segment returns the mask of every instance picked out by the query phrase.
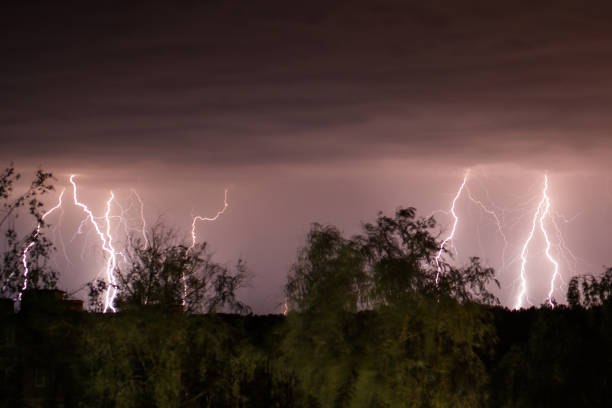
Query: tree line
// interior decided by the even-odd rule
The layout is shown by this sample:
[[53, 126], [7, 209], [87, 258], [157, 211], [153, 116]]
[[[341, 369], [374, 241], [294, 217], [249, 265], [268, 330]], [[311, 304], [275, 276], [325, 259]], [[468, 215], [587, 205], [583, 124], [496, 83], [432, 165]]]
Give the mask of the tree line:
[[[575, 277], [569, 282], [568, 305], [511, 311], [502, 307], [489, 289], [497, 284], [494, 271], [473, 257], [467, 265], [459, 268], [436, 258], [440, 247], [434, 219], [418, 217], [415, 208], [400, 208], [391, 217], [381, 213], [358, 234], [347, 238], [335, 226], [314, 224], [290, 272], [285, 289], [288, 315], [255, 316], [235, 295], [248, 274], [242, 260], [232, 269], [214, 262], [204, 243], [191, 248], [180, 241], [174, 231], [160, 224], [150, 229], [147, 242], [132, 236], [124, 262], [116, 272], [117, 314], [101, 314], [107, 283], [99, 280], [89, 284], [89, 312], [81, 313], [62, 309], [61, 302], [3, 317], [3, 332], [15, 331], [19, 340], [0, 348], [0, 360], [12, 365], [1, 386], [3, 406], [18, 406], [29, 397], [25, 392], [28, 375], [42, 369], [50, 378], [41, 398], [45, 406], [160, 407], [487, 407], [608, 406], [612, 398], [608, 383], [612, 358], [611, 304], [612, 268], [599, 277]], [[6, 228], [2, 296], [14, 299], [23, 284], [18, 257], [25, 243], [35, 241], [29, 287], [33, 290], [55, 288], [58, 274], [46, 262], [54, 247], [42, 234], [28, 234], [20, 238], [13, 227]], [[9, 220], [25, 207], [37, 223], [43, 224], [41, 197], [53, 189], [51, 174], [40, 171], [26, 193], [14, 197], [14, 185], [19, 177], [11, 166], [0, 177], [0, 197], [4, 202], [2, 218]]]

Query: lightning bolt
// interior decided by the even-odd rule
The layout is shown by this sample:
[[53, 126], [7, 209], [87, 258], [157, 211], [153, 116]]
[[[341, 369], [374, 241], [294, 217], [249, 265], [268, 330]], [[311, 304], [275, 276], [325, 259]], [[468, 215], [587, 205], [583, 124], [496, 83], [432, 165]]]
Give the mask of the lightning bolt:
[[[227, 196], [228, 198], [228, 191], [227, 187], [224, 191], [224, 203], [223, 208], [216, 213], [214, 217], [208, 217], [196, 216], [193, 218], [192, 225], [191, 234], [192, 238], [192, 242], [191, 246], [187, 248], [186, 253], [195, 247], [197, 241], [196, 226], [197, 221], [204, 221], [209, 222], [217, 220], [226, 210], [229, 206]], [[187, 296], [187, 282], [184, 273], [182, 277], [184, 286], [182, 305], [185, 306], [185, 300]]]
[[[134, 194], [138, 201], [140, 206], [140, 210], [141, 226], [142, 226], [141, 231], [143, 238], [145, 242], [145, 249], [148, 248], [149, 244], [148, 239], [146, 235], [146, 222], [144, 214], [144, 204], [141, 198], [137, 192], [135, 191], [137, 190], [131, 189], [132, 193]], [[193, 235], [193, 229], [192, 231], [192, 237]]]
[[[551, 220], [555, 230], [558, 243], [557, 247], [560, 254], [564, 259], [569, 268], [567, 269], [572, 269], [575, 273], [578, 268], [578, 264], [580, 263], [589, 268], [593, 266], [590, 262], [575, 255], [567, 245], [563, 236], [561, 229], [557, 220], [560, 220], [564, 223], [569, 223], [573, 221], [582, 214], [582, 211], [569, 219], [558, 213], [552, 213]], [[559, 275], [562, 286], [566, 285], [563, 275]]]
[[509, 244], [506, 236], [503, 230], [502, 226], [502, 222], [496, 212], [487, 207], [483, 202], [475, 198], [472, 194], [468, 186], [466, 186], [466, 190], [468, 198], [474, 203], [480, 207], [486, 214], [490, 215], [494, 219], [497, 226], [498, 231], [503, 240], [504, 244], [502, 251], [502, 265], [501, 269], [504, 270], [505, 268], [505, 255]]
[[87, 215], [87, 219], [90, 221], [99, 237], [102, 242], [102, 250], [107, 253], [108, 257], [107, 261], [106, 270], [107, 280], [109, 284], [109, 288], [107, 290], [105, 301], [105, 306], [103, 312], [106, 313], [110, 309], [114, 312], [116, 312], [113, 302], [117, 292], [116, 285], [116, 281], [113, 272], [117, 264], [116, 253], [112, 245], [112, 240], [109, 215], [110, 215], [110, 208], [114, 195], [111, 191], [109, 200], [107, 202], [105, 217], [107, 226], [106, 229], [106, 233], [103, 232], [96, 220], [91, 210], [84, 204], [78, 201], [77, 194], [77, 187], [75, 181], [74, 182], [75, 175], [70, 175], [70, 182], [73, 187], [73, 196], [74, 204], [82, 208]]
[[554, 289], [555, 280], [559, 274], [559, 262], [550, 254], [551, 244], [548, 232], [545, 225], [545, 218], [550, 215], [551, 202], [548, 193], [549, 182], [547, 174], [544, 177], [544, 185], [540, 202], [539, 202], [533, 217], [530, 232], [522, 247], [521, 256], [521, 268], [520, 272], [521, 288], [516, 300], [515, 309], [521, 308], [527, 291], [527, 281], [526, 270], [528, 247], [534, 235], [538, 224], [546, 242], [545, 254], [550, 263], [553, 265], [553, 273], [550, 284], [550, 289], [548, 295], [548, 303], [553, 307], [552, 297]]
[[64, 215], [64, 211], [62, 207], [60, 214], [58, 224], [60, 230], [58, 234], [57, 235], [61, 246], [62, 252], [63, 255], [67, 266], [72, 266], [73, 264], [69, 257], [67, 253], [66, 245], [64, 239], [63, 231], [62, 226], [62, 220]]
[[129, 207], [125, 208], [121, 205], [119, 201], [116, 201], [115, 204], [119, 209], [120, 215], [113, 215], [109, 217], [112, 219], [116, 219], [123, 228], [126, 236], [130, 234], [129, 220], [126, 215], [132, 208], [134, 204], [130, 201]]
[[545, 217], [550, 214], [550, 206], [551, 208], [550, 198], [547, 193], [548, 187], [548, 177], [549, 176], [545, 175], [545, 185], [543, 191], [544, 205], [544, 209], [540, 218], [540, 228], [542, 232], [546, 242], [546, 246], [545, 253], [548, 259], [553, 265], [553, 273], [550, 284], [550, 289], [548, 295], [548, 301], [550, 306], [554, 308], [554, 302], [552, 301], [552, 297], [554, 290], [554, 284], [556, 279], [559, 274], [559, 264], [557, 260], [553, 258], [550, 252], [551, 244], [544, 222]]
[[196, 227], [196, 223], [199, 221], [204, 221], [208, 222], [217, 220], [226, 210], [228, 207], [227, 194], [228, 196], [228, 189], [225, 189], [224, 194], [224, 205], [222, 209], [217, 212], [215, 216], [211, 217], [206, 217], [196, 216], [193, 218], [192, 225], [191, 233], [192, 239], [192, 243], [188, 250], [194, 249], [197, 240]]
[[527, 289], [526, 267], [528, 246], [532, 239], [536, 228], [538, 218], [541, 211], [542, 206], [544, 202], [545, 198], [543, 196], [542, 201], [539, 202], [535, 213], [534, 214], [532, 222], [532, 226], [529, 233], [527, 238], [522, 247], [520, 258], [521, 258], [521, 265], [520, 276], [521, 284], [520, 289], [515, 306], [515, 309], [520, 309], [522, 305]]
[[[110, 285], [106, 293], [104, 313], [110, 308], [113, 312], [117, 312], [114, 306], [114, 300], [117, 293], [117, 285], [115, 277], [113, 273], [117, 265], [116, 255], [109, 259], [110, 261], [107, 268], [107, 278], [110, 284]], [[107, 201], [105, 217], [106, 223], [106, 236], [109, 238], [107, 243], [110, 250], [114, 255], [116, 254], [115, 250], [112, 243], [113, 238], [111, 232], [110, 214], [111, 204], [114, 198], [113, 192], [111, 190], [109, 200]]]
[[454, 222], [450, 233], [446, 239], [441, 242], [438, 253], [435, 257], [435, 261], [437, 270], [435, 281], [436, 285], [438, 285], [440, 275], [442, 272], [442, 268], [440, 264], [440, 260], [443, 252], [447, 243], [451, 241], [454, 237], [459, 220], [459, 218], [455, 211], [455, 205], [461, 194], [466, 185], [469, 175], [470, 170], [468, 169], [465, 173], [462, 184], [460, 186], [452, 202], [450, 212], [454, 218]]
[[[23, 291], [27, 289], [29, 270], [27, 259], [28, 252], [35, 244], [37, 239], [40, 234], [41, 227], [41, 223], [38, 223], [32, 240], [24, 249], [22, 255], [22, 262], [24, 269], [24, 281], [23, 286], [21, 290], [18, 295], [18, 299], [21, 300]], [[60, 208], [62, 204], [62, 200], [65, 189], [63, 189], [59, 196], [58, 204], [43, 214], [41, 218], [43, 220], [49, 215], [59, 208]]]

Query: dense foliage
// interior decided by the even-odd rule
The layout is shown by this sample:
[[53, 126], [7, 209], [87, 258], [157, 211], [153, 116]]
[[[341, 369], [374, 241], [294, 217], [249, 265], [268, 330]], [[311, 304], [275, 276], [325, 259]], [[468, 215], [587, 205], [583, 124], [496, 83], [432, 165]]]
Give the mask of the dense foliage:
[[477, 258], [466, 268], [456, 269], [440, 260], [440, 271], [435, 259], [440, 246], [431, 233], [435, 225], [433, 219], [417, 219], [413, 208], [398, 210], [393, 218], [380, 215], [374, 224], [364, 224], [364, 234], [346, 240], [334, 227], [317, 225], [313, 227], [289, 279], [287, 293], [290, 310], [283, 350], [298, 379], [305, 400], [325, 406], [368, 407], [377, 406], [434, 407], [443, 406], [484, 406], [487, 400], [485, 368], [479, 353], [487, 354], [495, 339], [491, 316], [482, 306], [496, 301], [486, 289], [493, 278], [493, 270], [481, 267]]

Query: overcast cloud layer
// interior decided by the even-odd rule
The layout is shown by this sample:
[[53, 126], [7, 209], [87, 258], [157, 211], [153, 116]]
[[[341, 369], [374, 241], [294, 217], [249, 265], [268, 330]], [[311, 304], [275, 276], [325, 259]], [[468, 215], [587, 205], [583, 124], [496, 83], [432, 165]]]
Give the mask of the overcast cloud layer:
[[429, 2], [359, 1], [331, 2], [237, 1], [128, 6], [116, 1], [93, 8], [78, 3], [17, 6], [3, 12], [0, 124], [3, 159], [33, 158], [41, 163], [63, 159], [148, 160], [153, 158], [173, 163], [218, 166], [300, 162], [315, 163], [362, 158], [448, 158], [460, 164], [505, 161], [517, 161], [545, 167], [563, 166], [558, 157], [598, 157], [604, 167], [609, 146], [612, 54], [611, 7], [586, 7], [575, 2]]

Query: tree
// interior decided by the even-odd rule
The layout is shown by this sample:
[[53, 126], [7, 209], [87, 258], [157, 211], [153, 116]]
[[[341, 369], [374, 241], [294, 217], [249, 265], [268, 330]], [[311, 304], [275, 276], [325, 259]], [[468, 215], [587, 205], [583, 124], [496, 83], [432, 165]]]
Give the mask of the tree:
[[324, 313], [328, 311], [345, 311], [356, 312], [364, 299], [366, 278], [364, 267], [365, 259], [359, 250], [359, 246], [355, 243], [342, 237], [340, 231], [334, 227], [314, 224], [307, 238], [307, 244], [300, 252], [297, 263], [293, 267], [286, 288], [287, 296], [290, 302], [290, 309], [310, 313]]
[[[163, 309], [183, 308], [186, 312], [195, 313], [201, 312], [208, 313], [223, 310], [229, 310], [241, 313], [249, 312], [250, 308], [236, 298], [236, 292], [244, 282], [247, 276], [245, 264], [239, 259], [234, 271], [213, 261], [211, 255], [206, 252], [208, 246], [204, 243], [190, 247], [178, 240], [175, 232], [158, 223], [149, 230], [148, 245], [134, 235], [129, 238], [129, 243], [121, 258], [121, 262], [114, 272], [117, 292], [115, 303], [121, 310], [136, 306], [154, 305]], [[104, 293], [108, 286], [106, 282], [98, 280], [89, 284], [90, 305], [97, 310], [101, 310]]]
[[[350, 395], [352, 391], [354, 373], [352, 357], [354, 344], [355, 319], [354, 314], [360, 310], [366, 293], [367, 278], [364, 268], [365, 259], [357, 243], [342, 237], [341, 233], [334, 227], [314, 224], [308, 236], [306, 245], [299, 254], [297, 263], [293, 267], [286, 289], [290, 312], [288, 316], [289, 328], [283, 347], [285, 363], [281, 363], [281, 368], [287, 366], [296, 368], [306, 398], [315, 398], [324, 406], [338, 405]], [[281, 375], [285, 377], [294, 375], [286, 369], [281, 369]]]
[[[174, 231], [159, 223], [150, 229], [145, 243], [136, 236], [131, 236], [115, 271], [117, 294], [115, 304], [120, 313], [109, 315], [92, 314], [92, 325], [85, 335], [84, 350], [92, 375], [87, 387], [91, 401], [104, 406], [130, 407], [233, 406], [241, 399], [240, 384], [251, 369], [253, 355], [243, 353], [229, 334], [231, 325], [215, 312], [229, 310], [241, 313], [249, 312], [251, 308], [236, 299], [236, 292], [247, 276], [245, 265], [240, 260], [234, 270], [213, 262], [205, 243], [190, 247], [180, 241]], [[99, 311], [108, 285], [99, 280], [89, 284], [90, 303]]]
[[295, 367], [305, 393], [323, 406], [406, 406], [417, 407], [440, 406], [483, 406], [486, 401], [486, 372], [480, 354], [488, 351], [494, 338], [494, 330], [490, 316], [483, 306], [498, 303], [496, 298], [488, 291], [488, 285], [495, 282], [493, 269], [483, 267], [476, 257], [465, 268], [455, 268], [440, 259], [441, 272], [437, 283], [438, 268], [435, 259], [441, 245], [434, 236], [435, 220], [417, 218], [415, 208], [400, 208], [392, 218], [380, 214], [374, 223], [364, 224], [362, 234], [346, 240], [335, 227], [314, 225], [288, 279], [286, 293], [290, 307], [287, 339], [283, 348], [290, 367]]
[[[28, 284], [29, 288], [55, 288], [57, 281], [57, 272], [53, 271], [46, 263], [54, 248], [44, 234], [44, 229], [47, 225], [43, 217], [45, 211], [42, 197], [55, 189], [51, 183], [53, 179], [52, 174], [39, 169], [30, 183], [24, 190], [19, 192], [21, 176], [11, 163], [0, 175], [0, 229], [5, 236], [3, 259], [0, 269], [0, 296], [14, 299], [24, 286], [24, 276], [23, 255], [24, 249], [28, 248], [27, 264], [29, 269]], [[20, 235], [15, 222], [25, 209], [31, 218], [33, 228], [28, 233]]]
[[184, 388], [181, 380], [183, 363], [188, 355], [187, 347], [188, 341], [186, 321], [182, 314], [153, 313], [149, 310], [138, 310], [125, 314], [102, 318], [93, 314], [90, 326], [84, 333], [84, 346], [83, 355], [89, 367], [90, 377], [86, 388], [92, 403], [98, 406], [136, 407], [154, 406], [165, 407], [179, 407]]
[[612, 267], [608, 267], [599, 279], [590, 275], [576, 276], [571, 279], [568, 285], [567, 298], [569, 306], [573, 308], [580, 307], [588, 308], [602, 305], [610, 300], [612, 293]]

